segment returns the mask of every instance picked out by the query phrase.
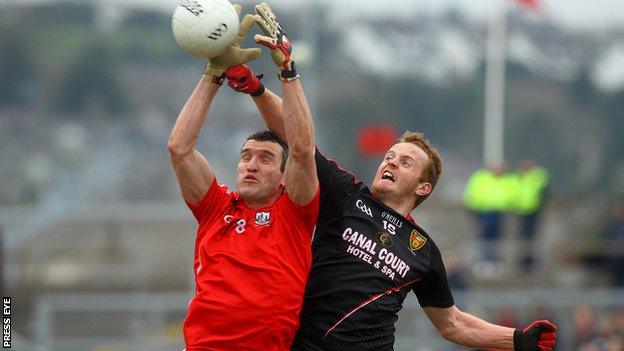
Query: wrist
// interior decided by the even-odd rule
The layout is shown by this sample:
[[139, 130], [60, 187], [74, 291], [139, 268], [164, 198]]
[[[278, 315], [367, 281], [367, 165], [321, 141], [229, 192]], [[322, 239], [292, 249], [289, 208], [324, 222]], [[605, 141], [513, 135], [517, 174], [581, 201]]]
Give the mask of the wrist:
[[225, 77], [225, 69], [223, 69], [219, 67], [211, 67], [210, 64], [207, 64], [204, 69], [203, 72], [203, 76], [207, 77], [211, 82], [218, 85], [222, 85], [224, 81]]
[[523, 333], [521, 329], [515, 329], [514, 332], [513, 337], [514, 351], [522, 351], [523, 345]]
[[292, 61], [285, 65], [284, 66], [285, 69], [281, 70], [279, 74], [278, 73], [278, 78], [282, 81], [290, 81], [295, 80], [300, 78], [300, 77], [296, 70], [295, 63], [296, 62]]
[[253, 97], [258, 97], [262, 95], [266, 91], [266, 87], [262, 84], [260, 84], [259, 88], [253, 92], [248, 95], [251, 95]]

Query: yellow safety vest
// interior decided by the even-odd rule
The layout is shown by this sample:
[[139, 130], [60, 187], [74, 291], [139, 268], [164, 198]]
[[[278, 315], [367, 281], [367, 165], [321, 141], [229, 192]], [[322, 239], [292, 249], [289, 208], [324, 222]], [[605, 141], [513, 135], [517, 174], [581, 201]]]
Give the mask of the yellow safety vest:
[[518, 189], [514, 207], [514, 211], [520, 214], [531, 214], [538, 210], [542, 204], [544, 190], [547, 186], [549, 182], [549, 175], [547, 170], [541, 167], [533, 167], [525, 172], [518, 174]]
[[468, 182], [464, 192], [463, 199], [465, 206], [472, 210], [480, 212], [498, 211], [503, 212], [509, 211], [513, 208], [514, 200], [516, 193], [518, 179], [516, 175], [510, 173], [497, 176], [492, 172], [486, 169], [480, 169], [473, 173]]

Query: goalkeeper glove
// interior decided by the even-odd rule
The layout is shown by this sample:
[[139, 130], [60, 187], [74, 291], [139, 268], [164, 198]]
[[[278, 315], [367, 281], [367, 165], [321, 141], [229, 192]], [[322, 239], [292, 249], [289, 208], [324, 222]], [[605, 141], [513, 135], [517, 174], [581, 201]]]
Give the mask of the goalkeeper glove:
[[[224, 73], [227, 69], [236, 65], [246, 63], [260, 56], [260, 49], [256, 48], [241, 49], [240, 47], [253, 23], [254, 19], [252, 15], [248, 14], [244, 16], [244, 17], [239, 27], [239, 34], [229, 45], [223, 53], [215, 57], [210, 59], [205, 69], [203, 74], [211, 79], [213, 83], [222, 84], [224, 77]], [[241, 6], [236, 4], [234, 6], [239, 16], [241, 11]]]
[[546, 320], [539, 320], [533, 322], [523, 329], [516, 329], [513, 336], [514, 342], [514, 351], [552, 351], [556, 341], [557, 326]]
[[255, 35], [254, 39], [258, 43], [272, 50], [271, 56], [280, 71], [278, 75], [279, 79], [283, 81], [288, 81], [300, 78], [295, 69], [295, 64], [292, 58], [292, 49], [291, 44], [281, 25], [278, 23], [277, 19], [269, 5], [265, 3], [255, 6], [256, 14], [253, 18], [266, 36]]
[[261, 83], [262, 75], [256, 76], [248, 66], [240, 64], [226, 70], [225, 75], [228, 80], [228, 85], [235, 90], [256, 97], [262, 95], [265, 90], [265, 86]]

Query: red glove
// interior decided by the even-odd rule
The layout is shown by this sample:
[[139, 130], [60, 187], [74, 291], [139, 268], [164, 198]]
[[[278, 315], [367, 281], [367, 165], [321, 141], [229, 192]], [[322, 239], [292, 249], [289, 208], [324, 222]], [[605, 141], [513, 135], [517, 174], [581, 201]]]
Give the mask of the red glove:
[[225, 71], [225, 75], [228, 80], [228, 85], [236, 91], [248, 94], [255, 97], [259, 96], [265, 92], [265, 86], [261, 82], [262, 75], [256, 76], [248, 66], [241, 64], [229, 68]]
[[533, 322], [523, 329], [516, 329], [514, 333], [514, 351], [552, 351], [556, 341], [557, 326], [554, 324], [546, 320], [539, 320]]

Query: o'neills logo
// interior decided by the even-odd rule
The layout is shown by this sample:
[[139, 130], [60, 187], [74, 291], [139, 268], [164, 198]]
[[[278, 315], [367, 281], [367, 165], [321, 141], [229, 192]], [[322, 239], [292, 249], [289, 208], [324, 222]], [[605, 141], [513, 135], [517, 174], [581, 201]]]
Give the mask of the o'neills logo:
[[267, 225], [271, 223], [270, 220], [270, 212], [257, 212], [256, 214], [254, 223], [257, 225]]
[[425, 244], [427, 240], [423, 235], [416, 230], [412, 230], [409, 240], [410, 246], [411, 251], [415, 251], [423, 247]]
[[381, 216], [388, 221], [393, 224], [398, 228], [402, 228], [403, 222], [404, 221], [402, 221], [396, 217], [385, 211], [383, 212], [382, 212]]

